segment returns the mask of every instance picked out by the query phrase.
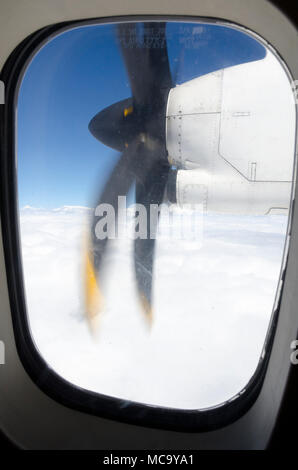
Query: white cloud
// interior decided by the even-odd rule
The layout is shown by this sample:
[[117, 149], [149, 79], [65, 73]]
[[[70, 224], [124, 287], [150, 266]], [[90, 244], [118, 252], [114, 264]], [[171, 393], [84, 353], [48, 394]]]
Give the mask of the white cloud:
[[90, 209], [66, 206], [51, 211], [27, 207], [21, 210], [21, 233], [28, 312], [33, 338], [41, 354], [52, 368], [67, 380], [83, 388], [114, 396], [157, 405], [186, 408], [201, 408], [218, 404], [232, 397], [246, 385], [257, 366], [271, 315], [281, 262], [287, 221], [285, 216], [241, 217], [210, 215], [204, 217], [203, 242], [200, 246], [194, 241], [157, 240], [154, 291], [154, 323], [150, 332], [147, 327], [137, 300], [134, 278], [131, 240], [112, 241], [107, 256], [108, 266], [105, 285], [106, 309], [102, 315], [98, 341], [91, 338], [84, 316], [84, 305], [82, 287], [83, 240], [88, 228], [88, 216]]

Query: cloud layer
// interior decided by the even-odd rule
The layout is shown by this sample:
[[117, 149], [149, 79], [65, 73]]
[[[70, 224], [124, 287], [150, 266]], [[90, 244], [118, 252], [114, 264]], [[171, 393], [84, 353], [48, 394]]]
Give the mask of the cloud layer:
[[258, 364], [270, 319], [279, 277], [287, 222], [286, 216], [240, 216], [204, 215], [202, 244], [192, 240], [174, 240], [161, 237], [157, 242], [154, 282], [154, 323], [149, 331], [138, 301], [134, 277], [131, 239], [110, 242], [104, 288], [106, 299], [106, 308], [102, 315], [97, 341], [91, 337], [84, 316], [84, 304], [82, 270], [84, 251], [84, 238], [88, 230], [89, 208], [67, 206], [49, 211], [25, 206], [20, 212], [23, 261], [28, 313], [32, 335], [38, 349], [51, 368], [70, 382], [86, 389], [129, 400], [178, 408], [203, 408], [219, 404], [235, 395], [247, 384]]

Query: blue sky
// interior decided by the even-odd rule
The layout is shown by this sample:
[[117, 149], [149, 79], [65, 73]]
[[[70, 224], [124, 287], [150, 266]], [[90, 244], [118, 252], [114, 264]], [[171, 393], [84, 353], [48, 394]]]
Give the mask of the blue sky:
[[[118, 153], [106, 147], [96, 140], [88, 131], [88, 124], [91, 118], [103, 108], [131, 95], [127, 76], [116, 40], [114, 25], [94, 25], [77, 28], [57, 36], [40, 49], [28, 66], [21, 85], [18, 99], [17, 140], [19, 191], [20, 206], [29, 205], [36, 207], [54, 208], [64, 205], [77, 205], [92, 206], [118, 157]], [[265, 48], [248, 35], [236, 30], [218, 25], [181, 23], [167, 23], [167, 38], [170, 63], [173, 76], [179, 84], [196, 77], [221, 68], [263, 58], [265, 54]]]

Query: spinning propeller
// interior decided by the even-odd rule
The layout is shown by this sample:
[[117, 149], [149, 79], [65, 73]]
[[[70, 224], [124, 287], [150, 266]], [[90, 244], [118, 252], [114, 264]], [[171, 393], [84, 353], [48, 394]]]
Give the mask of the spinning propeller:
[[[166, 23], [151, 22], [147, 23], [124, 23], [116, 26], [118, 40], [131, 87], [132, 97], [114, 104], [96, 114], [89, 124], [89, 130], [100, 142], [120, 152], [121, 156], [103, 190], [97, 204], [109, 204], [113, 207], [117, 220], [118, 196], [125, 196], [134, 182], [136, 187], [136, 203], [145, 206], [147, 215], [147, 239], [137, 238], [134, 242], [134, 262], [136, 281], [140, 300], [148, 319], [151, 319], [152, 279], [155, 239], [157, 224], [150, 221], [150, 204], [162, 204], [170, 167], [167, 157], [166, 142], [166, 108], [169, 91], [173, 86], [169, 63], [165, 31]], [[91, 323], [103, 307], [103, 298], [101, 289], [102, 269], [109, 238], [98, 239], [94, 230], [99, 218], [95, 214], [92, 223], [91, 237], [86, 266], [86, 310], [88, 318]]]

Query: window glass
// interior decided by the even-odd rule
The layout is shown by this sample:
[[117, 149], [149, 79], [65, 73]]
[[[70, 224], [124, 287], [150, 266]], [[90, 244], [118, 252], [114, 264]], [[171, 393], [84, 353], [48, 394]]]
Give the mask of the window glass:
[[36, 347], [50, 367], [72, 384], [107, 395], [148, 404], [184, 409], [209, 408], [230, 399], [246, 387], [260, 361], [276, 300], [285, 247], [293, 177], [295, 137], [295, 103], [288, 74], [275, 54], [254, 37], [236, 27], [210, 22], [147, 21], [115, 24], [96, 24], [77, 27], [59, 34], [42, 46], [29, 63], [21, 83], [18, 99], [17, 132], [18, 187], [21, 245], [28, 320]]

